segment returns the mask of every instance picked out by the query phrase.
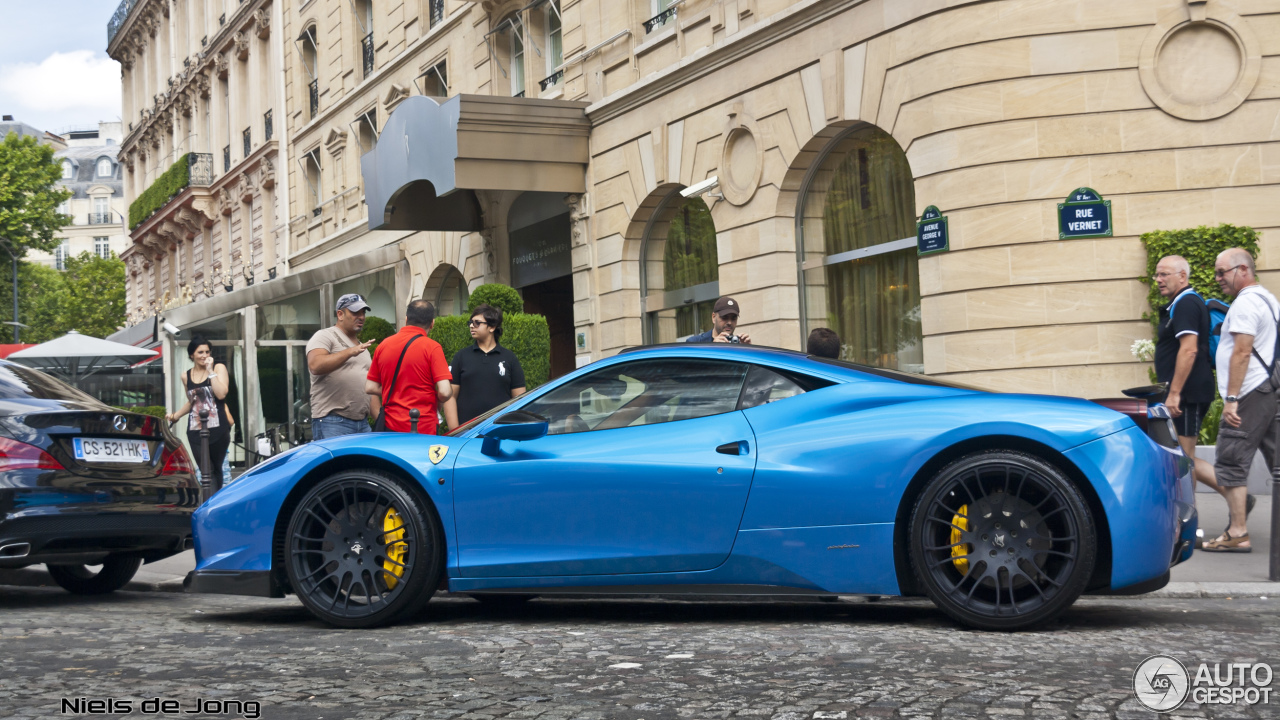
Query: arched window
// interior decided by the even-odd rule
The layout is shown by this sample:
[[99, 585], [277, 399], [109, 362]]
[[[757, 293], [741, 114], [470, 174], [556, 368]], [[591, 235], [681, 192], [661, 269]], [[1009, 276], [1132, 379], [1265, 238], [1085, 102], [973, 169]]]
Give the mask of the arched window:
[[439, 316], [461, 315], [466, 312], [469, 296], [469, 291], [464, 277], [458, 269], [451, 265], [442, 265], [436, 270], [423, 293], [423, 299], [433, 303], [436, 307]]
[[73, 179], [74, 171], [74, 167], [71, 161], [65, 159], [62, 163], [62, 179], [67, 180]]
[[915, 239], [914, 182], [905, 153], [890, 135], [872, 126], [859, 126], [836, 138], [823, 152], [802, 189], [797, 231], [800, 247], [803, 331], [806, 336], [815, 327], [828, 326], [842, 338], [842, 359], [887, 368], [923, 373], [919, 279]]
[[111, 160], [105, 156], [98, 159], [96, 166], [96, 175], [99, 177], [111, 177], [113, 173], [113, 166]]
[[719, 294], [716, 232], [709, 208], [701, 198], [684, 198], [674, 190], [658, 207], [647, 229], [642, 251], [641, 284], [644, 294], [642, 300], [646, 318], [645, 339], [648, 343], [674, 342], [712, 328], [711, 311]]

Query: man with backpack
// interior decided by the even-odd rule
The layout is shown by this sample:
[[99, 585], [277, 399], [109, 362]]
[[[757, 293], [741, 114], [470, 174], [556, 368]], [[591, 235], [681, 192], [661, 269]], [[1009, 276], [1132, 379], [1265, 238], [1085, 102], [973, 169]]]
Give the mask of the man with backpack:
[[1215, 476], [1228, 503], [1230, 523], [1221, 536], [1204, 544], [1203, 551], [1248, 553], [1252, 550], [1247, 527], [1248, 504], [1247, 477], [1255, 454], [1260, 448], [1271, 472], [1276, 472], [1277, 433], [1280, 429], [1276, 416], [1278, 383], [1274, 375], [1280, 314], [1280, 300], [1258, 284], [1253, 256], [1244, 249], [1232, 248], [1219, 253], [1215, 265], [1215, 277], [1224, 294], [1235, 297], [1222, 326], [1220, 343], [1215, 356], [1218, 385], [1224, 404], [1217, 445]]
[[1203, 299], [1189, 284], [1190, 265], [1181, 256], [1168, 256], [1158, 261], [1154, 278], [1159, 293], [1171, 302], [1160, 310], [1155, 355], [1155, 366], [1158, 382], [1167, 384], [1168, 392], [1165, 402], [1172, 417], [1184, 453], [1194, 461], [1194, 478], [1220, 493], [1211, 463], [1196, 458], [1195, 451], [1202, 422], [1214, 398], [1212, 359], [1209, 351], [1211, 326], [1209, 310]]

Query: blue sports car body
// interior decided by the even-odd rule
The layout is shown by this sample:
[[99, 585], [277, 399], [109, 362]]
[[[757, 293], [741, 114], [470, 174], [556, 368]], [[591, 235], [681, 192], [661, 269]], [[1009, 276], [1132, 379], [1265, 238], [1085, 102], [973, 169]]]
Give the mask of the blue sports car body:
[[[1187, 461], [1174, 442], [1158, 442], [1125, 415], [1084, 399], [988, 393], [922, 377], [829, 361], [782, 350], [718, 344], [640, 348], [578, 369], [445, 436], [363, 434], [313, 442], [261, 463], [208, 501], [193, 517], [198, 562], [192, 590], [278, 597], [292, 591], [325, 620], [357, 625], [391, 621], [420, 606], [437, 587], [472, 594], [710, 593], [781, 594], [967, 595], [964, 605], [949, 614], [976, 626], [1017, 628], [1048, 619], [1084, 592], [1138, 593], [1164, 585], [1171, 565], [1189, 557], [1196, 524]], [[392, 479], [417, 500], [396, 503], [371, 494], [359, 503], [310, 505], [318, 483], [365, 472]], [[415, 541], [396, 535], [394, 520], [406, 511], [433, 517]], [[428, 575], [418, 597], [377, 616], [415, 572]], [[1027, 549], [1011, 561], [1019, 540], [1002, 535], [1020, 516]], [[321, 610], [329, 602], [362, 609], [329, 617]], [[1048, 602], [1062, 585], [1073, 584], [1064, 605]], [[1044, 487], [1012, 501], [1015, 486]], [[929, 581], [930, 564], [947, 574]], [[980, 592], [977, 571], [990, 574]]]

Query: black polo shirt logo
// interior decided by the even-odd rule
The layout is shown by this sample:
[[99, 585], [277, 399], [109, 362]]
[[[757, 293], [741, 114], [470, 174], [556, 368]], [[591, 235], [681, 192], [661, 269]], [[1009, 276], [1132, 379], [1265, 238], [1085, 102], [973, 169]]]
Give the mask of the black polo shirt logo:
[[505, 362], [501, 360], [498, 364], [499, 377], [507, 375], [506, 374]]

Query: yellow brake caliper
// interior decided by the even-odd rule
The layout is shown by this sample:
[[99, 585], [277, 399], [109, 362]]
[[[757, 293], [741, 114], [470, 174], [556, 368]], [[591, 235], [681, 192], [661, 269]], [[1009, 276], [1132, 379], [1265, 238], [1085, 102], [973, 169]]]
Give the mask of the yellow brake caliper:
[[952, 519], [953, 527], [950, 534], [950, 543], [954, 546], [950, 549], [954, 567], [963, 575], [968, 573], [969, 562], [967, 556], [973, 551], [968, 543], [960, 544], [962, 539], [962, 530], [966, 532], [970, 529], [967, 520], [967, 505], [962, 505]]
[[388, 508], [384, 520], [384, 533], [386, 534], [387, 552], [388, 559], [395, 562], [383, 561], [382, 566], [391, 576], [383, 575], [388, 590], [395, 588], [399, 578], [403, 576], [404, 566], [408, 553], [408, 543], [398, 542], [404, 538], [405, 534], [401, 517], [394, 508]]

